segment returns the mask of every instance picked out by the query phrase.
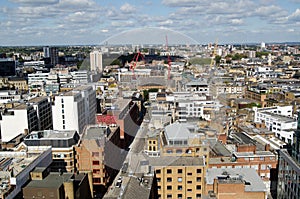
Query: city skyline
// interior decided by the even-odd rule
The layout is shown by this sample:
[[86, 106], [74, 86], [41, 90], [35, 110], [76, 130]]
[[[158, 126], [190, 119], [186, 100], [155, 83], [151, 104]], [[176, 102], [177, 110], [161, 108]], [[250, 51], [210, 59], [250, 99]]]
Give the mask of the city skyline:
[[[130, 33], [137, 43], [144, 42], [145, 34], [140, 32], [141, 29], [147, 30], [153, 27], [157, 30], [168, 30], [192, 40], [189, 41], [182, 40], [168, 33], [170, 43], [193, 43], [206, 44], [218, 40], [219, 43], [240, 43], [263, 42], [299, 42], [300, 34], [300, 0], [281, 1], [275, 0], [234, 0], [226, 1], [172, 0], [137, 1], [131, 0], [124, 1], [76, 0], [6, 0], [1, 2], [0, 17], [2, 30], [0, 34], [1, 38], [6, 38], [1, 41], [0, 45], [69, 45], [100, 44], [115, 36], [119, 43], [126, 42], [121, 39], [125, 33]], [[158, 33], [160, 41], [157, 43], [163, 43], [165, 39]], [[151, 42], [153, 38], [147, 37]]]

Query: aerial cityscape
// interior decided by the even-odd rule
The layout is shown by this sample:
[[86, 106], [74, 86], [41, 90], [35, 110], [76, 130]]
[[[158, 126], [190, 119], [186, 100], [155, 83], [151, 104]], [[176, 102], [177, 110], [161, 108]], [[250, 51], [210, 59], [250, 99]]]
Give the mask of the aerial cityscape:
[[300, 199], [300, 0], [281, 1], [275, 0], [230, 0], [226, 1], [186, 0], [121, 1], [81, 0], [3, 0], [0, 9], [1, 28], [0, 53], [0, 199], [168, 199]]

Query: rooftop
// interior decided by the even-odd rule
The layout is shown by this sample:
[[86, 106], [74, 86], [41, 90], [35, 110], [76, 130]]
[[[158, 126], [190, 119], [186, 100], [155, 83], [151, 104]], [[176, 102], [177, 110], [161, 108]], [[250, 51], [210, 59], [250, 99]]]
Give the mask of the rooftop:
[[170, 140], [185, 140], [198, 137], [200, 136], [200, 133], [197, 132], [197, 126], [192, 124], [184, 123], [174, 123], [165, 127], [165, 134], [167, 139]]
[[26, 187], [44, 188], [59, 188], [63, 183], [68, 181], [72, 179], [73, 174], [71, 173], [62, 173], [64, 174], [56, 173], [50, 173], [45, 179], [41, 180], [32, 180]]
[[255, 170], [256, 169], [250, 168], [228, 168], [224, 169], [220, 168], [211, 168], [213, 169], [208, 169], [206, 175], [206, 180], [207, 184], [211, 184], [211, 186], [214, 182], [214, 179], [219, 179], [219, 182], [226, 183], [244, 183], [245, 185], [245, 191], [248, 192], [265, 192], [268, 190], [267, 189], [263, 182]]
[[181, 157], [175, 157], [168, 156], [164, 157], [149, 157], [149, 165], [154, 166], [204, 166], [204, 162], [203, 159], [194, 157], [185, 157], [179, 156]]

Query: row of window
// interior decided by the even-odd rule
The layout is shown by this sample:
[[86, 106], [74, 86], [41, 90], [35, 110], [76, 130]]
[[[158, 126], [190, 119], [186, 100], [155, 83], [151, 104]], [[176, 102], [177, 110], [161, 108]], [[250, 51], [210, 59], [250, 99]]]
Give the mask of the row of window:
[[[177, 173], [180, 174], [184, 173], [183, 172], [183, 169], [177, 169]], [[202, 173], [202, 169], [197, 169], [196, 172], [197, 174], [201, 174]], [[172, 174], [172, 169], [167, 169], [167, 174]], [[158, 168], [156, 171], [157, 174], [160, 174], [161, 172], [160, 168], [159, 170]], [[194, 174], [192, 172], [188, 172], [187, 175], [191, 175], [190, 176]]]
[[[174, 198], [181, 199], [183, 198], [183, 195], [181, 194], [177, 194], [177, 198], [175, 194], [174, 195], [170, 194], [167, 194], [167, 198], [170, 199]], [[196, 198], [199, 199], [201, 198], [201, 194], [196, 194]], [[187, 199], [192, 199], [192, 197], [187, 197]], [[158, 198], [161, 198], [161, 196], [159, 193]]]
[[[167, 182], [173, 182], [173, 178], [167, 178]], [[177, 180], [177, 182], [182, 182], [182, 177], [178, 177]], [[197, 177], [196, 180], [196, 182], [201, 182], [201, 177]], [[190, 180], [186, 182], [188, 183], [186, 184], [191, 184], [194, 182]], [[161, 182], [161, 178], [157, 178], [157, 181], [158, 183]]]
[[[182, 189], [183, 191], [182, 185], [178, 185], [177, 188], [177, 190], [181, 191]], [[167, 186], [167, 190], [172, 190], [173, 188], [173, 186], [169, 185]], [[196, 185], [196, 190], [201, 190], [201, 185]], [[193, 190], [189, 188], [188, 190], [187, 188], [187, 192], [192, 192]], [[161, 186], [157, 186], [158, 190], [161, 190]]]

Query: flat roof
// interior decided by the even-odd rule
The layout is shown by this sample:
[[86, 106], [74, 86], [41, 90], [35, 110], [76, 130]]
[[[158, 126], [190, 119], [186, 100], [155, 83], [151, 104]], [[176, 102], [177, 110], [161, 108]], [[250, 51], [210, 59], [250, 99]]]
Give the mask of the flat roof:
[[51, 172], [47, 177], [42, 180], [32, 180], [25, 188], [29, 187], [36, 188], [59, 188], [63, 183], [68, 181], [72, 178], [73, 174], [71, 173], [64, 173], [61, 175], [60, 173], [56, 172]]
[[165, 134], [167, 139], [170, 140], [187, 140], [187, 139], [199, 136], [202, 133], [198, 133], [197, 130], [197, 126], [193, 124], [183, 123], [174, 123], [165, 127]]
[[[211, 185], [214, 183], [214, 179], [216, 179], [219, 177], [223, 177], [221, 178], [227, 177], [229, 183], [236, 181], [241, 183], [245, 183], [245, 191], [248, 192], [267, 192], [267, 189], [261, 178], [260, 178], [254, 168], [212, 168], [207, 170], [206, 175], [206, 183]], [[226, 179], [222, 182], [226, 183]], [[219, 180], [219, 182], [221, 181], [223, 180]]]
[[149, 165], [154, 166], [164, 166], [162, 167], [169, 166], [204, 166], [204, 163], [202, 158], [196, 157], [182, 157], [184, 156], [177, 157], [167, 156], [163, 157], [149, 157]]
[[82, 139], [85, 140], [94, 139], [98, 139], [105, 136], [105, 134], [107, 130], [107, 128], [101, 127], [90, 127], [88, 128], [87, 128]]

